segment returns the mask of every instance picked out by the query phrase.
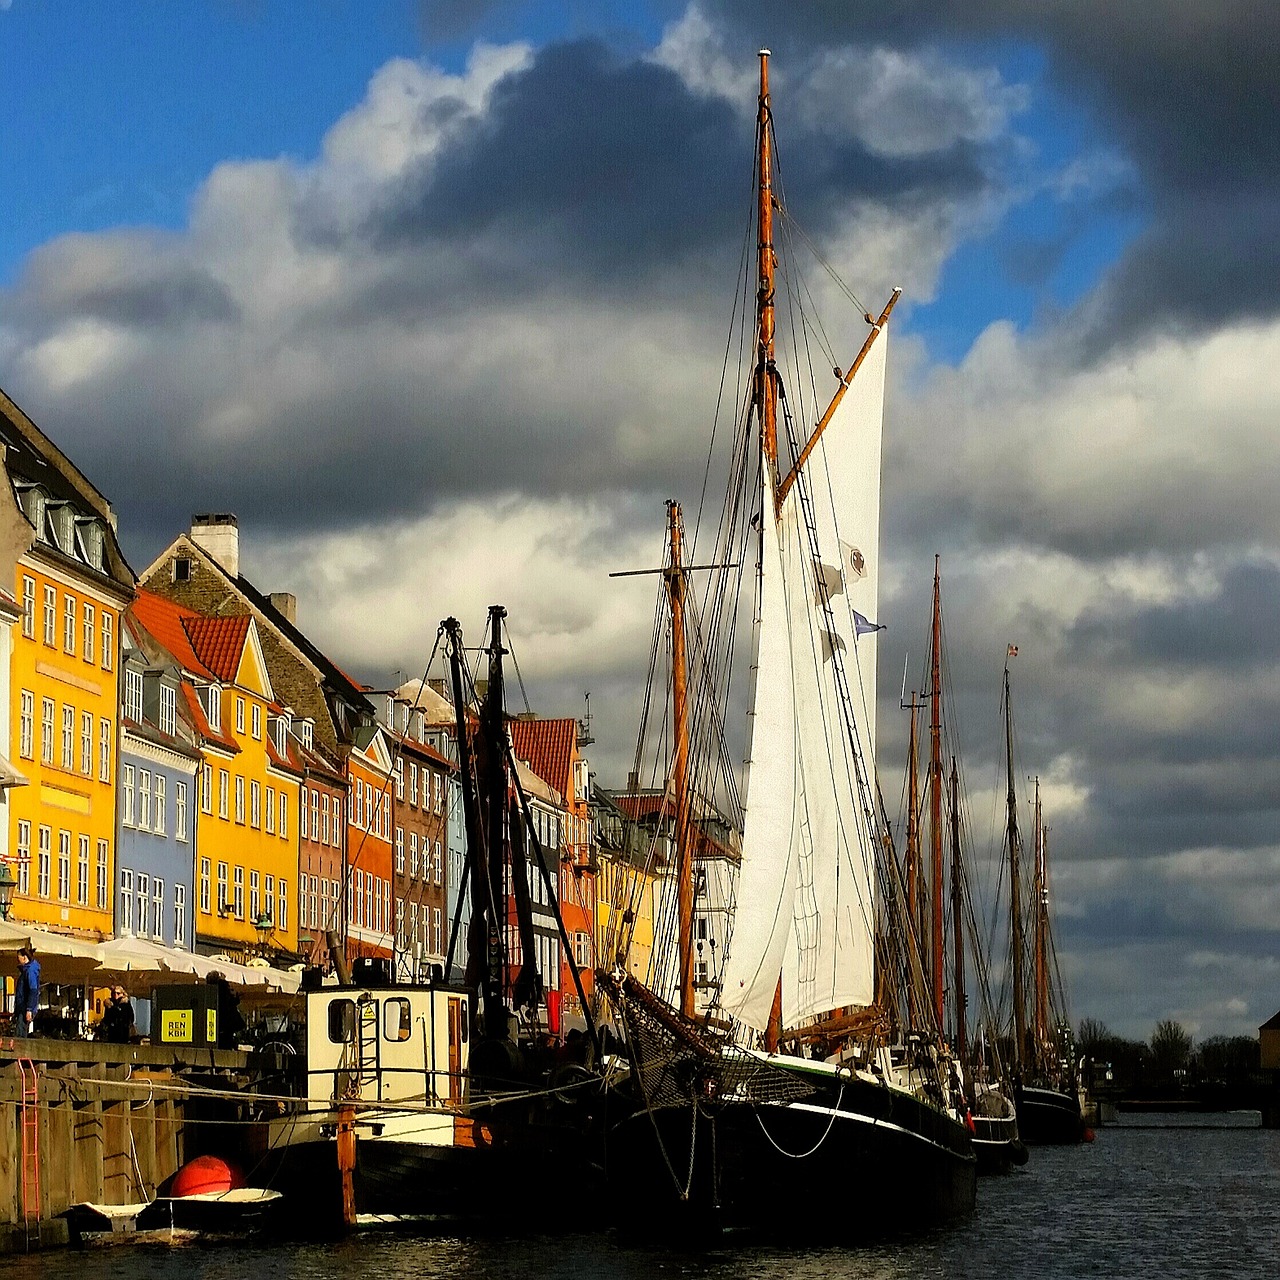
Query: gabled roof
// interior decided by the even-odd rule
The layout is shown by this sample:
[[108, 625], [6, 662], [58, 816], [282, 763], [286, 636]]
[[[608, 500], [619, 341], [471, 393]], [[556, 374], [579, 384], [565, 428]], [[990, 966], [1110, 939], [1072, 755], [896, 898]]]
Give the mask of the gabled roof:
[[669, 808], [667, 794], [661, 790], [638, 794], [615, 794], [608, 798], [629, 818], [636, 821], [666, 813]]
[[518, 760], [526, 762], [535, 773], [563, 796], [567, 797], [573, 794], [571, 768], [578, 728], [577, 721], [571, 718], [561, 719], [514, 720], [509, 725], [514, 753]]
[[224, 683], [235, 683], [243, 650], [252, 619], [249, 615], [222, 617], [206, 617], [194, 613], [183, 619], [183, 626], [190, 638], [194, 650], [206, 667]]
[[1261, 1024], [1259, 1031], [1270, 1030], [1280, 1030], [1280, 1010], [1266, 1022]]
[[206, 664], [196, 652], [185, 623], [201, 616], [195, 612], [140, 587], [129, 609], [132, 616], [154, 639], [170, 653], [181, 667], [192, 674], [211, 680], [220, 679]]

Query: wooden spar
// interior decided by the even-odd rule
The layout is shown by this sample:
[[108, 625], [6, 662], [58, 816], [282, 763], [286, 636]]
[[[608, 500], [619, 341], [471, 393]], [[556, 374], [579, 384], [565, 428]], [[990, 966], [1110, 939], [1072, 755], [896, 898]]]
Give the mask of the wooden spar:
[[1034, 979], [1034, 1043], [1038, 1058], [1048, 1040], [1047, 924], [1046, 911], [1046, 829], [1043, 824], [1039, 780], [1037, 775], [1035, 783], [1034, 832], [1034, 915], [1033, 919]]
[[940, 557], [935, 556], [930, 681], [930, 727], [931, 743], [930, 766], [931, 876], [931, 973], [933, 988], [933, 1008], [936, 1024], [940, 1032], [944, 1025], [945, 961], [944, 957], [942, 819], [943, 768], [941, 746], [941, 636]]
[[1014, 777], [1009, 667], [1006, 659], [1004, 675], [1007, 789], [1007, 836], [1010, 876], [1010, 940], [1012, 971], [1012, 990], [1014, 1025], [1014, 1049], [1012, 1067], [1016, 1070], [1023, 1068], [1026, 1049], [1026, 1018], [1023, 965], [1024, 934], [1020, 898], [1020, 839], [1017, 823], [1016, 797]]
[[695, 1016], [694, 983], [694, 888], [692, 846], [689, 830], [689, 783], [688, 772], [689, 738], [686, 649], [684, 612], [686, 579], [682, 565], [682, 529], [680, 504], [672, 501], [667, 503], [669, 518], [670, 563], [666, 575], [672, 630], [672, 685], [674, 748], [673, 775], [677, 884], [679, 968], [679, 1006], [681, 1014], [688, 1019]]
[[770, 484], [777, 480], [777, 378], [775, 364], [775, 312], [774, 299], [776, 258], [773, 241], [772, 159], [770, 130], [771, 112], [768, 78], [768, 50], [760, 51], [760, 90], [758, 104], [758, 283], [757, 298], [758, 344], [756, 368], [756, 397], [761, 426], [763, 451], [770, 464]]
[[955, 1052], [962, 1065], [967, 1064], [966, 996], [963, 919], [963, 881], [957, 761], [953, 755], [950, 774], [951, 832], [951, 889], [953, 952], [953, 994], [955, 1037]]
[[[923, 960], [923, 946], [925, 913], [920, 870], [920, 854], [917, 713], [923, 706], [917, 700], [916, 692], [912, 690], [910, 706], [909, 756], [908, 761], [908, 805], [906, 847], [906, 871], [908, 908], [911, 926], [917, 940], [916, 948]], [[921, 1010], [917, 1006], [920, 998], [913, 981], [911, 985], [912, 1022], [919, 1026]]]
[[777, 1052], [782, 1033], [782, 980], [779, 976], [767, 1025], [765, 1031], [765, 1047], [768, 1052], [773, 1053]]
[[793, 465], [778, 487], [776, 501], [779, 511], [790, 488], [821, 437], [875, 341], [883, 329], [902, 292], [901, 288], [895, 288], [878, 319], [873, 326], [851, 366], [841, 379], [835, 395], [818, 422]]

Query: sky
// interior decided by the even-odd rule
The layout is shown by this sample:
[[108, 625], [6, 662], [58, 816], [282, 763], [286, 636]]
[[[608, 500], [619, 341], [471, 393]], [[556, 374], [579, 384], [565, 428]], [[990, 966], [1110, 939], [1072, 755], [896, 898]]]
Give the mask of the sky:
[[505, 603], [529, 700], [544, 715], [594, 714], [593, 766], [604, 785], [624, 784], [639, 710], [653, 609], [652, 581], [605, 576], [660, 557], [666, 497], [697, 505], [746, 217], [758, 47], [768, 44], [788, 208], [867, 307], [905, 289], [893, 322], [883, 498], [879, 767], [892, 794], [906, 749], [900, 673], [923, 656], [934, 553], [941, 554], [949, 675], [978, 848], [999, 824], [999, 688], [1006, 644], [1012, 643], [1020, 770], [1041, 777], [1052, 835], [1058, 944], [1073, 1011], [1139, 1039], [1173, 1016], [1199, 1036], [1251, 1033], [1280, 1006], [1280, 451], [1280, 7], [1267, 0], [990, 0], [541, 2], [510, 0], [220, 0], [157, 10], [143, 1], [0, 0], [0, 165], [0, 384], [113, 500], [126, 553], [138, 572], [201, 510], [238, 514], [243, 569], [260, 589], [296, 592], [301, 624], [334, 658], [375, 685], [422, 670], [446, 614], [478, 637], [487, 604]]

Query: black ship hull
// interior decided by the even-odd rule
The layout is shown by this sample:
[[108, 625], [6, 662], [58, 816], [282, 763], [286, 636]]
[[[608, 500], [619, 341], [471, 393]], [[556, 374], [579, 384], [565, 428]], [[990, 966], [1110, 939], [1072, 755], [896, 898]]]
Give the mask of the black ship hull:
[[1026, 1085], [1016, 1092], [1016, 1101], [1019, 1133], [1026, 1143], [1036, 1145], [1068, 1145], [1083, 1142], [1085, 1126], [1078, 1099], [1074, 1092], [1068, 1092], [1041, 1086]]
[[730, 1099], [636, 1111], [611, 1130], [609, 1145], [610, 1202], [625, 1208], [624, 1229], [637, 1223], [660, 1224], [664, 1240], [674, 1234], [694, 1242], [733, 1236], [858, 1242], [926, 1228], [970, 1213], [974, 1207], [977, 1163], [970, 1135], [961, 1123], [911, 1094], [858, 1078], [828, 1079], [811, 1096], [799, 1101], [760, 1103]]
[[978, 1176], [994, 1176], [1009, 1174], [1014, 1167], [1024, 1165], [1028, 1158], [1028, 1152], [1020, 1137], [1017, 1120], [1013, 1116], [1003, 1117], [973, 1116], [973, 1146], [977, 1161]]

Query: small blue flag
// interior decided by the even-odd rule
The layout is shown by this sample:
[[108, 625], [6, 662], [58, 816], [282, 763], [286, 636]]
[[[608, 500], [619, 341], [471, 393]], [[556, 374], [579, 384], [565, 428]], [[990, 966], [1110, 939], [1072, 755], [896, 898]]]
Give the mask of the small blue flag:
[[854, 609], [853, 614], [855, 633], [855, 640], [862, 635], [873, 633], [886, 628], [884, 624], [877, 624], [872, 622], [860, 613]]

